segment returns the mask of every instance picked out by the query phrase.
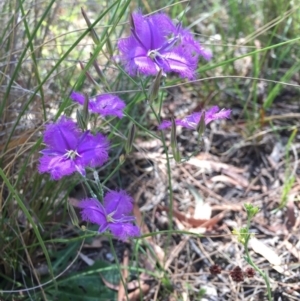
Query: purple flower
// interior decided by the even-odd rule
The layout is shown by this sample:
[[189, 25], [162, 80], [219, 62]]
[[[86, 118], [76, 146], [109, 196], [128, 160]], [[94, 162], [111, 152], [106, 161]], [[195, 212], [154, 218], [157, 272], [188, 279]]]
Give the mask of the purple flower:
[[[226, 109], [223, 109], [219, 111], [219, 106], [215, 106], [204, 112], [206, 113], [205, 114], [205, 124], [207, 124], [214, 120], [220, 119], [229, 118], [231, 111], [230, 109], [224, 110]], [[190, 115], [189, 115], [182, 119], [179, 119], [175, 121], [176, 125], [179, 125], [189, 129], [196, 129], [201, 117], [202, 112], [197, 112]], [[172, 122], [171, 121], [167, 121], [165, 120], [159, 125], [158, 129], [162, 130], [163, 129], [168, 128], [172, 126]]]
[[194, 40], [192, 34], [187, 30], [181, 28], [181, 25], [175, 26], [172, 21], [167, 15], [159, 13], [145, 18], [140, 12], [132, 14], [132, 28], [131, 29], [132, 35], [127, 38], [119, 39], [118, 46], [121, 53], [121, 58], [125, 66], [126, 71], [131, 75], [136, 75], [138, 72], [146, 75], [156, 75], [161, 68], [164, 73], [171, 72], [178, 73], [181, 77], [185, 77], [190, 79], [194, 78], [199, 56], [201, 55], [208, 59], [212, 56], [206, 52], [199, 43]]
[[106, 230], [110, 230], [113, 235], [121, 240], [125, 240], [129, 237], [135, 237], [140, 235], [140, 231], [138, 227], [132, 224], [136, 217], [129, 215], [133, 208], [133, 199], [123, 191], [111, 191], [106, 194], [104, 198], [104, 203], [102, 206], [101, 202], [96, 199], [92, 198], [83, 200], [79, 203], [79, 207], [82, 209], [81, 214], [83, 220], [96, 224], [100, 226], [98, 231], [101, 233], [105, 232]]
[[81, 174], [85, 176], [85, 166], [96, 167], [103, 165], [108, 159], [108, 154], [109, 144], [107, 138], [101, 134], [92, 135], [89, 131], [81, 132], [73, 121], [63, 116], [57, 123], [47, 125], [44, 134], [44, 143], [46, 144], [46, 148], [40, 152], [43, 155], [40, 159], [40, 163], [38, 168], [40, 173], [50, 173], [52, 179], [57, 180], [67, 175], [70, 175], [77, 171]]
[[[100, 95], [95, 96], [97, 97], [91, 98], [89, 100], [88, 109], [92, 112], [100, 114], [104, 116], [117, 116], [118, 118], [122, 118], [123, 116], [123, 110], [126, 106], [124, 102], [117, 96], [112, 94], [104, 94]], [[83, 94], [73, 91], [70, 96], [71, 99], [76, 102], [82, 105], [83, 105], [85, 100], [85, 96]]]

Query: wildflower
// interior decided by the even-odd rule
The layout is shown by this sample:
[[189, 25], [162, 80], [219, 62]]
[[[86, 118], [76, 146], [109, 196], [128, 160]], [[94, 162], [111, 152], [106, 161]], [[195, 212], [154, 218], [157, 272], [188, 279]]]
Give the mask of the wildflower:
[[125, 66], [126, 71], [131, 75], [136, 75], [138, 72], [146, 75], [156, 75], [161, 68], [164, 74], [168, 72], [173, 72], [178, 73], [181, 77], [190, 79], [194, 78], [199, 56], [201, 55], [208, 60], [211, 56], [203, 48], [199, 43], [195, 41], [191, 33], [187, 30], [181, 28], [181, 25], [175, 26], [172, 21], [167, 15], [159, 13], [145, 18], [140, 12], [132, 14], [131, 25], [131, 36], [119, 40], [118, 45], [121, 54], [121, 58]]
[[253, 268], [249, 267], [247, 268], [246, 269], [244, 275], [249, 278], [253, 278], [255, 275], [255, 270]]
[[63, 116], [57, 123], [47, 125], [44, 135], [44, 143], [46, 144], [46, 148], [40, 152], [43, 156], [40, 158], [39, 173], [50, 173], [52, 179], [57, 180], [64, 176], [69, 175], [76, 171], [85, 176], [85, 166], [96, 167], [103, 165], [108, 159], [108, 154], [109, 144], [107, 138], [101, 134], [92, 135], [89, 131], [81, 132], [78, 128], [75, 122]]
[[110, 230], [113, 235], [121, 240], [125, 240], [129, 237], [135, 237], [141, 235], [138, 227], [132, 224], [135, 219], [133, 216], [129, 215], [133, 208], [133, 199], [123, 191], [112, 191], [105, 194], [103, 206], [97, 199], [92, 198], [83, 200], [79, 203], [79, 207], [82, 209], [81, 214], [83, 220], [92, 222], [100, 226], [98, 231], [101, 233], [105, 232], [106, 230]]
[[[118, 118], [122, 118], [123, 116], [123, 110], [126, 106], [123, 100], [121, 100], [118, 96], [111, 94], [103, 94], [101, 95], [97, 95], [96, 97], [90, 98], [88, 104], [88, 108], [91, 112], [103, 115], [104, 116], [117, 116]], [[73, 91], [70, 96], [71, 99], [76, 102], [82, 105], [83, 105], [85, 101], [85, 97], [83, 94]]]
[[238, 266], [237, 266], [229, 273], [231, 277], [234, 280], [232, 281], [238, 282], [242, 282], [244, 281], [244, 277], [242, 269]]
[[[225, 110], [223, 109], [219, 111], [219, 106], [215, 106], [204, 112], [206, 113], [205, 114], [205, 123], [206, 125], [212, 121], [214, 120], [227, 118], [230, 116], [231, 110]], [[176, 125], [179, 125], [189, 129], [193, 129], [196, 130], [201, 118], [202, 112], [196, 112], [182, 119], [179, 119], [175, 121]], [[158, 129], [162, 130], [163, 129], [168, 128], [172, 126], [172, 122], [170, 121], [165, 120], [159, 125]]]
[[220, 274], [222, 270], [220, 266], [216, 264], [215, 264], [211, 266], [210, 266], [209, 270], [212, 275], [216, 275]]

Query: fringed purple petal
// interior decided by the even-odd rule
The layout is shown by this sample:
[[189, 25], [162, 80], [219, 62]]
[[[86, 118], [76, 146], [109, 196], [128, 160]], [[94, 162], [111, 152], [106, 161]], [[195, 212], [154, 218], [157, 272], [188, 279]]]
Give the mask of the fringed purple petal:
[[230, 117], [231, 111], [230, 109], [224, 110], [226, 109], [222, 109], [222, 110], [213, 114], [206, 114], [205, 119], [205, 123], [207, 124], [212, 121], [215, 120], [222, 119], [226, 119]]
[[76, 172], [76, 167], [74, 163], [70, 160], [67, 159], [63, 156], [42, 156], [39, 160], [39, 164], [38, 169], [40, 173], [50, 173], [51, 177], [51, 179], [56, 180], [58, 180], [65, 176], [71, 175], [72, 173]]
[[[102, 94], [104, 95], [99, 95], [93, 98], [90, 98], [88, 108], [91, 112], [103, 115], [104, 116], [116, 116], [120, 118], [124, 117], [123, 116], [123, 110], [126, 106], [124, 102], [118, 96], [111, 94]], [[80, 104], [83, 105], [85, 100], [85, 96], [83, 94], [76, 92], [73, 91], [70, 96], [71, 99]]]
[[82, 94], [78, 92], [72, 91], [71, 95], [70, 96], [71, 99], [76, 102], [82, 105], [84, 104], [85, 100], [85, 96]]
[[96, 199], [92, 198], [89, 199], [85, 199], [79, 202], [78, 206], [81, 208], [81, 214], [83, 221], [87, 221], [100, 225], [102, 230], [101, 231], [101, 232], [106, 230], [104, 229], [103, 231], [103, 226], [106, 226], [107, 229], [107, 220], [106, 215], [107, 215], [105, 210], [101, 203]]
[[197, 112], [190, 115], [189, 115], [181, 120], [176, 120], [176, 125], [179, 125], [189, 129], [196, 129], [197, 126], [200, 120], [201, 116], [201, 112]]
[[76, 148], [77, 143], [80, 132], [75, 122], [68, 118], [63, 115], [56, 123], [47, 125], [44, 134], [44, 141], [46, 145], [47, 145], [49, 149], [53, 149], [58, 152], [63, 153], [67, 150]]
[[76, 157], [75, 161], [78, 166], [85, 166], [98, 167], [104, 164], [108, 159], [109, 142], [105, 136], [99, 133], [94, 136], [86, 131], [82, 136], [78, 144], [77, 151], [79, 155]]
[[162, 122], [158, 127], [159, 130], [162, 130], [168, 128], [172, 126], [172, 122], [168, 120], [166, 120], [162, 121]]
[[111, 94], [105, 94], [97, 96], [96, 96], [95, 100], [90, 103], [94, 102], [94, 112], [100, 114], [104, 116], [117, 116], [118, 118], [122, 118], [124, 114], [123, 115], [123, 110], [126, 106], [124, 102], [118, 96]]
[[104, 206], [108, 214], [114, 212], [113, 216], [115, 219], [119, 219], [123, 216], [128, 214], [132, 212], [133, 206], [133, 201], [132, 197], [128, 195], [125, 191], [121, 190], [122, 191], [111, 191], [106, 194], [104, 198]]
[[168, 62], [168, 69], [164, 69], [165, 72], [169, 72], [171, 71], [179, 74], [182, 78], [186, 78], [191, 79], [195, 78], [195, 72], [197, 65], [195, 59], [191, 57], [182, 51], [175, 51], [165, 53], [162, 55], [164, 59]]
[[151, 49], [152, 41], [153, 37], [151, 31], [151, 23], [145, 18], [143, 16], [140, 12], [137, 12], [132, 14], [133, 24], [134, 22], [134, 28], [131, 30], [135, 31], [132, 33], [134, 37], [145, 50], [150, 49]]
[[211, 118], [211, 116], [212, 116], [219, 111], [219, 107], [218, 106], [214, 106], [212, 107], [207, 110], [206, 111], [206, 117]]
[[[133, 66], [131, 68], [132, 70], [136, 70], [135, 73], [137, 74], [139, 73], [147, 76], [152, 75], [156, 75], [158, 72], [160, 68], [155, 62], [148, 57], [146, 56], [140, 57], [135, 57], [132, 61]], [[132, 74], [130, 71], [129, 74]]]
[[123, 241], [124, 241], [128, 238], [132, 237], [136, 237], [140, 236], [140, 231], [138, 227], [130, 223], [116, 223], [112, 224], [113, 223], [109, 224], [109, 229], [110, 229], [112, 234], [117, 238]]

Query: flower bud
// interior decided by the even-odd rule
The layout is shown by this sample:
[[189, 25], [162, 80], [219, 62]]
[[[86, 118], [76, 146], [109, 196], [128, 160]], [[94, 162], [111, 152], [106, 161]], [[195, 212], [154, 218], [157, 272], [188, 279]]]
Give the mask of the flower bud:
[[[100, 68], [96, 59], [93, 60], [93, 65], [95, 69], [95, 70], [99, 77], [101, 81], [105, 86], [107, 91], [110, 91], [110, 88], [104, 75], [104, 74]], [[93, 57], [92, 53], [90, 53], [91, 58]]]
[[148, 97], [150, 105], [156, 98], [157, 98], [160, 86], [161, 80], [161, 78], [163, 71], [164, 70], [160, 69], [151, 85], [149, 89], [149, 93]]
[[172, 121], [171, 136], [171, 145], [173, 156], [174, 158], [177, 163], [181, 161], [181, 158], [177, 143], [176, 134], [176, 125], [174, 117], [172, 117]]
[[76, 118], [78, 126], [83, 130], [83, 131], [87, 129], [87, 125], [84, 118], [83, 119], [83, 115], [81, 111], [77, 110], [76, 111]]
[[247, 213], [249, 219], [251, 219], [259, 212], [259, 208], [257, 206], [253, 206], [253, 205], [249, 203], [245, 203], [244, 206]]
[[95, 30], [94, 29], [93, 27], [92, 29], [92, 24], [89, 19], [86, 13], [83, 9], [82, 7], [81, 10], [81, 11], [84, 18], [88, 26], [93, 40], [96, 45], [98, 45], [100, 40]]
[[136, 128], [135, 124], [132, 124], [132, 126], [129, 133], [128, 138], [125, 145], [125, 150], [126, 154], [129, 154], [131, 152], [135, 136], [136, 132]]
[[[88, 71], [85, 71], [85, 74], [89, 81], [96, 86], [100, 86], [98, 84], [93, 78]], [[80, 66], [83, 71], [85, 67], [84, 66], [82, 62], [80, 60], [79, 62]]]
[[135, 30], [135, 26], [134, 21], [132, 14], [130, 14], [129, 18], [129, 22], [131, 30]]
[[112, 56], [113, 58], [113, 49], [112, 44], [110, 40], [109, 36], [106, 32], [106, 47], [109, 54], [111, 58]]
[[67, 203], [67, 207], [69, 214], [69, 215], [71, 219], [72, 224], [76, 227], [79, 227], [79, 221], [76, 213], [73, 206], [68, 202]]
[[196, 129], [198, 133], [200, 138], [201, 138], [205, 131], [206, 126], [205, 121], [205, 112], [204, 110], [201, 114], [200, 120], [198, 124]]
[[125, 161], [125, 157], [122, 153], [119, 158], [119, 163], [122, 165]]

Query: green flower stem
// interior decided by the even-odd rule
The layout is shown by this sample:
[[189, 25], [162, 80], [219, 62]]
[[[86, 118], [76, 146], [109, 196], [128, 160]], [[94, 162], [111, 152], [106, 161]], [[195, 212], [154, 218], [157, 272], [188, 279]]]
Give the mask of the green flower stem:
[[[165, 137], [163, 131], [161, 131], [161, 139], [166, 156], [167, 166], [168, 179], [169, 191], [170, 209], [168, 214], [169, 216], [169, 230], [172, 230], [173, 226], [173, 222], [172, 224], [173, 218], [173, 191], [172, 186], [171, 171], [170, 158], [168, 153], [168, 149], [166, 144]], [[150, 106], [151, 110], [155, 117], [158, 123], [161, 121], [159, 116], [156, 112], [151, 103]], [[144, 84], [142, 80], [140, 80], [141, 86], [142, 86], [142, 90], [147, 100], [148, 97]], [[160, 111], [162, 106], [162, 101], [160, 101]], [[171, 236], [171, 232], [169, 238], [170, 241]]]
[[[248, 245], [251, 236], [252, 235], [248, 234], [246, 239], [245, 240], [244, 247], [246, 255], [246, 257], [245, 258], [249, 265], [253, 267], [261, 276], [264, 280], [265, 283], [267, 287], [268, 300], [271, 301], [272, 301], [272, 296], [269, 278], [268, 278], [267, 274], [260, 269], [253, 261], [251, 257], [249, 252]], [[249, 234], [250, 224], [250, 218], [248, 218], [247, 223], [247, 228]]]
[[[167, 150], [168, 150], [166, 143], [165, 137], [163, 131], [161, 131], [161, 140], [163, 144], [163, 149], [164, 147], [166, 157], [167, 165], [168, 180], [169, 190], [170, 209], [168, 213], [169, 217], [169, 230], [172, 230], [173, 226], [172, 220], [173, 222], [173, 191], [172, 186], [171, 171], [170, 158]], [[158, 115], [156, 113], [151, 104], [150, 106], [152, 111], [156, 118], [158, 122], [159, 123], [160, 123], [160, 119]]]
[[93, 198], [98, 199], [97, 195], [96, 195], [88, 182], [88, 181], [85, 176], [82, 176], [82, 178], [88, 189], [92, 197]]
[[120, 274], [120, 278], [125, 291], [126, 299], [126, 300], [130, 300], [129, 299], [127, 288], [124, 280], [122, 274], [121, 266], [118, 259], [117, 255], [115, 251], [112, 239], [112, 236], [109, 235], [108, 237], [110, 245], [111, 250], [113, 255]]

